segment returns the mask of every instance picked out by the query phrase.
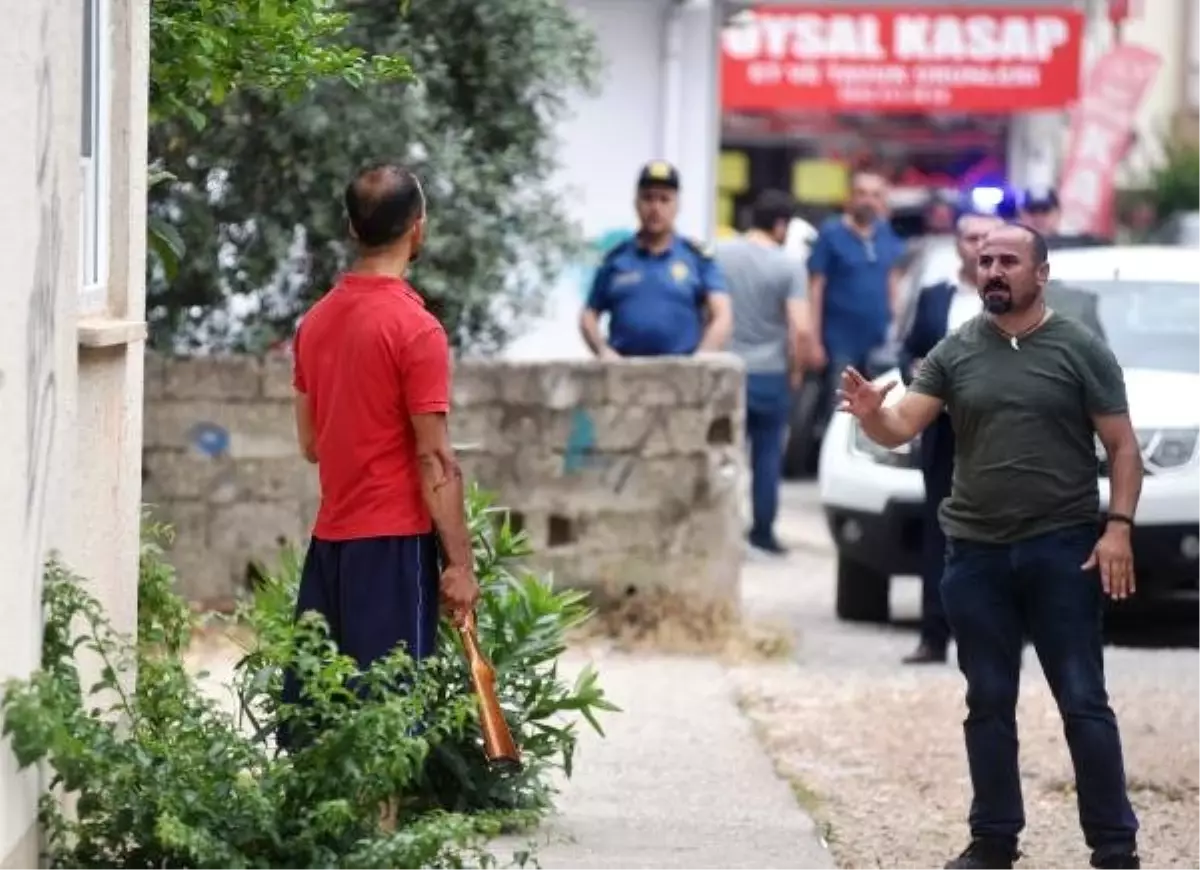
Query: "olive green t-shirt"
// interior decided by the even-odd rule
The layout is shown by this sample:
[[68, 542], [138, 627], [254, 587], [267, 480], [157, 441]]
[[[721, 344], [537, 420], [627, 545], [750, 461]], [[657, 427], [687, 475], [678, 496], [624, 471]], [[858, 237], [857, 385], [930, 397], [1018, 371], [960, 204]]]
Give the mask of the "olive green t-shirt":
[[994, 543], [1008, 543], [1099, 519], [1098, 470], [1093, 415], [1124, 414], [1128, 409], [1122, 369], [1109, 348], [1095, 333], [1068, 317], [1053, 313], [1042, 326], [1013, 346], [985, 315], [979, 315], [945, 337], [923, 361], [910, 389], [944, 401], [956, 436], [955, 465], [950, 496], [940, 505], [939, 516], [947, 537]]

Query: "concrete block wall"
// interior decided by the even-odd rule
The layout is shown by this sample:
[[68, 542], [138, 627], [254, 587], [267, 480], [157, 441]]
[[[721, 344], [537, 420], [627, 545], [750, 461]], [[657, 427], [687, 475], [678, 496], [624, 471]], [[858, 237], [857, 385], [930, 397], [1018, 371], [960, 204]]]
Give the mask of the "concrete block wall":
[[[735, 358], [718, 356], [666, 360], [517, 362], [465, 361], [455, 365], [451, 427], [466, 476], [494, 492], [532, 538], [538, 567], [554, 570], [556, 581], [591, 591], [598, 605], [641, 592], [666, 591], [688, 609], [737, 608], [742, 545], [740, 506], [743, 475], [744, 373]], [[283, 542], [304, 543], [320, 497], [316, 470], [298, 457], [293, 428], [289, 359], [285, 355], [177, 360], [151, 355], [147, 360], [143, 497], [177, 528], [172, 556], [187, 594], [202, 605], [223, 606], [243, 591], [254, 560], [272, 560]]]

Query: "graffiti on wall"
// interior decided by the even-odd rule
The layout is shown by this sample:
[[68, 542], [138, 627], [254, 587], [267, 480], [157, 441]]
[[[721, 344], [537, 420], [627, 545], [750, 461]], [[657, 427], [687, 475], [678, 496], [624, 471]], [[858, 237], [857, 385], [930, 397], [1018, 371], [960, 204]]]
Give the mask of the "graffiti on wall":
[[63, 223], [55, 141], [53, 93], [54, 79], [49, 36], [50, 16], [48, 11], [42, 15], [39, 53], [35, 85], [37, 110], [36, 137], [37, 238], [32, 279], [26, 314], [26, 468], [25, 523], [27, 534], [32, 530], [35, 547], [40, 548], [49, 463], [52, 455], [57, 412], [57, 389], [55, 365], [56, 299], [63, 258]]
[[196, 424], [187, 431], [188, 442], [201, 453], [212, 459], [222, 458], [228, 454], [231, 438], [228, 430], [216, 423], [204, 421]]
[[572, 414], [571, 424], [563, 456], [563, 473], [569, 475], [579, 473], [593, 464], [597, 458], [594, 454], [596, 440], [594, 423], [590, 413], [585, 408], [576, 408]]

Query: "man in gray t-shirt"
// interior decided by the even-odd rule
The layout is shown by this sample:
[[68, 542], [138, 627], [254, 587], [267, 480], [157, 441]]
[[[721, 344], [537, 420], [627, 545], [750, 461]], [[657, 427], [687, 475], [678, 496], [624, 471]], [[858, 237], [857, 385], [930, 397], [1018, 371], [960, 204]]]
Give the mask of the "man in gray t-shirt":
[[747, 371], [747, 435], [751, 456], [753, 523], [748, 538], [752, 546], [776, 555], [787, 552], [774, 535], [773, 527], [777, 511], [784, 437], [789, 413], [791, 388], [799, 383], [801, 355], [799, 345], [807, 331], [806, 278], [803, 266], [784, 252], [783, 245], [795, 207], [791, 196], [778, 191], [766, 191], [755, 200], [751, 230], [742, 236], [719, 244], [715, 253], [732, 301], [734, 327], [730, 349], [744, 360]]
[[[1023, 638], [1031, 638], [1060, 711], [1075, 770], [1080, 819], [1094, 867], [1136, 868], [1138, 822], [1128, 799], [1117, 722], [1109, 703], [1103, 669], [1102, 607], [1104, 594], [1121, 600], [1135, 591], [1130, 535], [1143, 475], [1141, 454], [1129, 417], [1122, 371], [1113, 354], [1094, 331], [1046, 306], [1045, 287], [1049, 270], [1046, 241], [1031, 228], [1012, 224], [989, 232], [978, 254], [978, 278], [985, 311], [944, 338], [924, 360], [906, 396], [886, 409], [881, 400], [893, 385], [875, 386], [851, 369], [843, 376], [843, 409], [854, 414], [868, 437], [889, 448], [911, 440], [945, 408], [950, 414], [956, 442], [952, 491], [939, 511], [948, 542], [941, 594], [967, 685], [965, 739], [974, 797], [970, 811], [971, 845], [946, 867], [1012, 867], [1024, 819], [1018, 764], [1016, 716]], [[1099, 535], [1097, 435], [1109, 458], [1111, 491], [1103, 532]]]

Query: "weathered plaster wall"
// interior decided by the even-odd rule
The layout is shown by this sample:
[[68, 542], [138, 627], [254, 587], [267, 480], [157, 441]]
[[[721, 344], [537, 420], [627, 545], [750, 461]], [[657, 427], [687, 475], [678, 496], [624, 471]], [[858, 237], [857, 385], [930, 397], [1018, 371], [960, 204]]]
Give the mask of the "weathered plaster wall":
[[[77, 0], [8, 3], [0, 41], [5, 86], [0, 89], [0, 115], [9, 123], [0, 144], [0, 258], [5, 266], [4, 317], [0, 319], [0, 420], [0, 551], [6, 555], [7, 577], [0, 585], [0, 681], [27, 676], [39, 662], [41, 634], [40, 594], [43, 562], [52, 549], [92, 582], [92, 589], [121, 631], [134, 629], [139, 525], [145, 240], [146, 110], [149, 43], [149, 0], [110, 0], [104, 30], [109, 88], [103, 92], [108, 183], [105, 198], [97, 201], [107, 227], [105, 280], [84, 299], [80, 267], [82, 188], [80, 170], [83, 7]], [[40, 783], [36, 769], [18, 774], [8, 745], [0, 745], [0, 867], [38, 867], [35, 815]]]
[[[5, 58], [4, 87], [0, 89], [0, 115], [8, 121], [6, 135], [0, 138], [0, 190], [5, 191], [0, 212], [0, 257], [5, 265], [4, 315], [0, 324], [0, 448], [0, 551], [5, 552], [9, 575], [0, 585], [0, 681], [28, 675], [38, 664], [40, 638], [40, 597], [42, 564], [46, 551], [67, 541], [70, 529], [58, 521], [68, 507], [66, 492], [73, 458], [72, 429], [75, 379], [74, 300], [77, 284], [79, 185], [78, 4], [51, 0], [10, 5], [0, 37], [0, 57]], [[0, 745], [0, 862], [17, 864], [35, 857], [36, 838], [31, 836], [39, 784], [36, 770], [19, 774], [6, 742]]]

